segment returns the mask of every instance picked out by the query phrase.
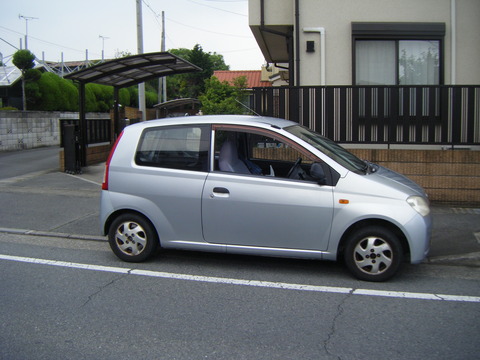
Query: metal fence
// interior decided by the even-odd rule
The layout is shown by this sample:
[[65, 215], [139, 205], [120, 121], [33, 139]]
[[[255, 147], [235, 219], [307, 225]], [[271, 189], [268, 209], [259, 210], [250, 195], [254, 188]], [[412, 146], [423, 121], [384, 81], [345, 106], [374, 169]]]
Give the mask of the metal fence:
[[306, 126], [340, 143], [419, 144], [456, 146], [461, 145], [480, 145], [480, 86], [325, 86], [323, 87], [280, 87], [254, 88], [253, 102], [252, 106], [257, 114], [289, 119]]
[[[97, 144], [102, 143], [111, 142], [111, 119], [87, 119], [86, 123], [87, 125], [87, 144]], [[79, 130], [79, 119], [60, 119], [60, 132], [61, 136], [60, 141], [60, 146], [64, 148], [64, 129], [65, 125], [75, 125], [77, 134]]]

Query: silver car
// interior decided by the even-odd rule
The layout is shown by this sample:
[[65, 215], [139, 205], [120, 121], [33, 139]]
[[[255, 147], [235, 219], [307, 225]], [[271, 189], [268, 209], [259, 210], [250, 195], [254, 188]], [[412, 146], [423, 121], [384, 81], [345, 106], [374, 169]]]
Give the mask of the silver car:
[[331, 260], [343, 259], [347, 267], [356, 278], [371, 281], [385, 281], [396, 273], [403, 262], [419, 263], [428, 255], [431, 231], [431, 219], [428, 199], [423, 189], [406, 177], [380, 166], [359, 159], [332, 141], [291, 121], [265, 117], [219, 115], [161, 119], [127, 126], [119, 137], [106, 164], [105, 177], [102, 187], [100, 218], [103, 233], [108, 235], [110, 247], [120, 259], [132, 262], [143, 261], [155, 254], [159, 248], [182, 249], [241, 254]]

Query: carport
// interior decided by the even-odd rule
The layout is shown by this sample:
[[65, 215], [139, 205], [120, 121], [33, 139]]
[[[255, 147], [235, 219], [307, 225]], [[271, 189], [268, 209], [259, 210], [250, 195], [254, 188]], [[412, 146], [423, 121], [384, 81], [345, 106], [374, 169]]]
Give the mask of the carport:
[[117, 136], [119, 131], [119, 89], [131, 86], [153, 79], [169, 75], [185, 73], [197, 71], [201, 71], [202, 69], [179, 57], [167, 52], [155, 52], [135, 55], [107, 61], [76, 72], [70, 73], [64, 77], [79, 82], [79, 157], [81, 166], [86, 166], [87, 130], [85, 104], [85, 84], [92, 83], [113, 86], [114, 90], [114, 135]]

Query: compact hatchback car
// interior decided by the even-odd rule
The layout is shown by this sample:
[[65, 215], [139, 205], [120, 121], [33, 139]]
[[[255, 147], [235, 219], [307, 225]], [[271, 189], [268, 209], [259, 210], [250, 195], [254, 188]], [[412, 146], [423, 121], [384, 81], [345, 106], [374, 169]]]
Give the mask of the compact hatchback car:
[[100, 215], [103, 233], [107, 234], [112, 251], [122, 260], [133, 262], [143, 261], [155, 254], [159, 248], [169, 248], [257, 255], [331, 260], [342, 259], [353, 275], [362, 280], [383, 281], [394, 275], [404, 261], [419, 263], [428, 255], [431, 229], [431, 220], [428, 199], [423, 189], [406, 177], [380, 166], [359, 159], [332, 141], [296, 123], [282, 119], [250, 116], [225, 116], [219, 115], [161, 119], [127, 126], [118, 138], [107, 162], [102, 190]]

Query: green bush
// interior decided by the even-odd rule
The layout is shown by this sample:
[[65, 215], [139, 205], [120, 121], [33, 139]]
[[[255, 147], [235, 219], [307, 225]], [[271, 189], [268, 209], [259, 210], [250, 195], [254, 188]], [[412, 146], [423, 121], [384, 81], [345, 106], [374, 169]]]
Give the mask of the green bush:
[[63, 110], [63, 107], [61, 99], [63, 97], [59, 86], [60, 78], [56, 75], [52, 73], [43, 73], [41, 77], [38, 82], [40, 97], [38, 102], [35, 106], [37, 110], [48, 111], [52, 111]]
[[130, 106], [131, 101], [130, 100], [130, 93], [128, 89], [126, 88], [121, 88], [119, 91], [119, 101], [122, 106]]
[[145, 93], [145, 97], [146, 107], [149, 108], [153, 108], [158, 102], [158, 97], [157, 93], [149, 91], [146, 91]]

